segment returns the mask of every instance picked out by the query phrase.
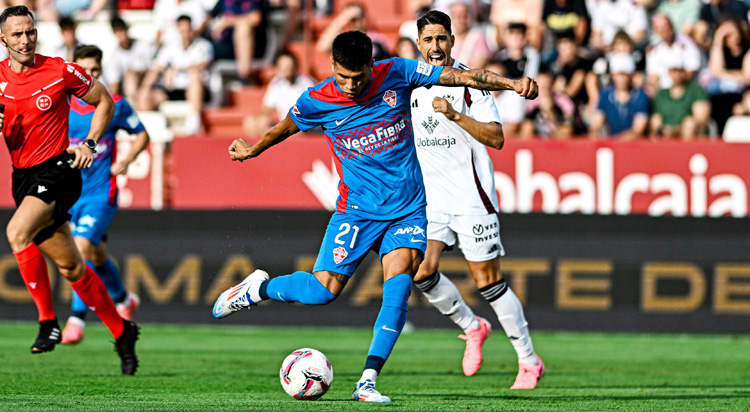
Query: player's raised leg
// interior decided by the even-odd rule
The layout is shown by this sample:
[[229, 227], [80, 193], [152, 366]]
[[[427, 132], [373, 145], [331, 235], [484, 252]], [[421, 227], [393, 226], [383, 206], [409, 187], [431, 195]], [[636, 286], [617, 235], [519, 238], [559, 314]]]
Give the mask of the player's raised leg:
[[[428, 300], [439, 312], [448, 317], [463, 330], [465, 334], [458, 336], [466, 341], [466, 346], [462, 363], [463, 371], [466, 376], [472, 376], [480, 369], [483, 359], [482, 348], [491, 331], [491, 326], [486, 320], [475, 315], [471, 308], [466, 304], [456, 286], [446, 277], [438, 271], [439, 257], [446, 247], [445, 242], [434, 240], [428, 240], [426, 255], [415, 278], [415, 284]], [[428, 237], [438, 235], [437, 230], [433, 235], [431, 231], [436, 229], [436, 225], [431, 222], [428, 226]], [[444, 231], [449, 232], [446, 226]]]

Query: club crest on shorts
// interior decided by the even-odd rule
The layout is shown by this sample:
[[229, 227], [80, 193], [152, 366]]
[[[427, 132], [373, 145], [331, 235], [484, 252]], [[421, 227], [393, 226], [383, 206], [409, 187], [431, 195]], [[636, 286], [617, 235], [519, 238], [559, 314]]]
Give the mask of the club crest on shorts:
[[334, 260], [336, 264], [340, 264], [348, 255], [347, 251], [342, 247], [338, 247], [333, 250], [333, 252]]
[[396, 106], [397, 100], [397, 93], [391, 90], [387, 90], [384, 94], [383, 99], [389, 106], [394, 107]]

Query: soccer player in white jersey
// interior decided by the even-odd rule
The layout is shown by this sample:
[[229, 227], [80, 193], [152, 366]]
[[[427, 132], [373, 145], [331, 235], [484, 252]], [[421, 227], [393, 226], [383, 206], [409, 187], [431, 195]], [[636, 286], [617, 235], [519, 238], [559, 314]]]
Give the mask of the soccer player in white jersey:
[[[491, 330], [490, 322], [475, 315], [462, 298], [455, 285], [438, 270], [440, 254], [458, 243], [482, 296], [488, 301], [518, 354], [519, 372], [511, 389], [534, 389], [545, 370], [542, 360], [535, 354], [521, 304], [502, 276], [500, 269], [500, 257], [504, 252], [499, 233], [498, 201], [494, 183], [493, 167], [485, 146], [495, 149], [503, 148], [504, 138], [497, 110], [490, 93], [476, 89], [435, 86], [416, 88], [411, 95], [411, 110], [418, 156], [424, 177], [427, 199], [427, 251], [413, 282], [439, 311], [453, 320], [466, 334], [459, 336], [467, 342], [463, 362], [464, 373], [468, 376], [474, 375], [480, 368], [482, 360], [482, 347]], [[446, 66], [466, 70], [470, 68], [450, 57], [454, 39], [450, 18], [442, 12], [432, 10], [417, 21], [419, 37], [416, 42], [426, 62], [436, 66]]]

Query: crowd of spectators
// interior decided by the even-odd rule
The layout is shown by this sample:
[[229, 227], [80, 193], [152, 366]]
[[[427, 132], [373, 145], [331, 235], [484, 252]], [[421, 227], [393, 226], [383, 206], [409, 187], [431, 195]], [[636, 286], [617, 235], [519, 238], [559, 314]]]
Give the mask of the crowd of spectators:
[[[315, 53], [328, 54], [332, 38], [343, 30], [363, 30], [375, 41], [374, 59], [396, 56], [421, 59], [414, 43], [416, 32], [414, 20], [433, 7], [451, 15], [455, 40], [452, 57], [472, 67], [492, 70], [512, 78], [530, 76], [539, 79], [540, 98], [528, 102], [506, 93], [494, 94], [508, 138], [568, 139], [577, 137], [635, 139], [699, 139], [719, 136], [729, 115], [750, 115], [750, 30], [746, 0], [407, 0], [401, 3], [402, 21], [390, 22], [388, 30], [400, 26], [397, 37], [373, 24], [381, 6], [376, 2], [337, 0], [26, 0], [40, 19], [58, 21], [62, 35], [59, 44], [49, 45], [41, 52], [68, 58], [75, 46], [90, 39], [76, 38], [76, 24], [107, 12], [118, 46], [107, 51], [104, 79], [112, 91], [128, 97], [138, 110], [151, 110], [170, 98], [189, 102], [187, 133], [200, 133], [200, 111], [213, 101], [209, 71], [225, 62], [239, 85], [260, 85], [268, 88], [257, 115], [246, 119], [244, 129], [252, 135], [277, 121], [294, 95], [317, 80], [299, 72], [298, 56], [287, 50], [289, 43], [304, 41]], [[127, 23], [117, 15], [124, 6], [150, 10], [156, 31], [153, 41], [135, 40], [129, 35]], [[324, 22], [314, 30], [304, 29], [317, 19]], [[0, 0], [7, 6], [24, 0]]]

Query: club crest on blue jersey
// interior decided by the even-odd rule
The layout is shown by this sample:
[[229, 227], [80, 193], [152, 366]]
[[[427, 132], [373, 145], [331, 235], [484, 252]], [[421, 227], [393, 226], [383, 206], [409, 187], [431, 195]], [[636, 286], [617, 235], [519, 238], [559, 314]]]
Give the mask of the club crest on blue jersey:
[[389, 106], [394, 107], [396, 106], [397, 102], [397, 93], [391, 90], [387, 90], [384, 94], [383, 99]]

